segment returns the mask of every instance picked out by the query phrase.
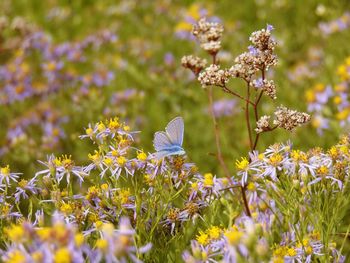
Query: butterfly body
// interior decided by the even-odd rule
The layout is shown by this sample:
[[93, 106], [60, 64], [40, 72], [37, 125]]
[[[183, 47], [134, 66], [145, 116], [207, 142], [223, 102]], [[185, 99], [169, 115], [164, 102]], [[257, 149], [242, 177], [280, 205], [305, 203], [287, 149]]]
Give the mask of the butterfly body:
[[162, 132], [156, 132], [154, 138], [154, 147], [157, 152], [153, 154], [158, 160], [167, 156], [176, 155], [183, 155], [186, 153], [182, 147], [184, 130], [184, 125], [182, 117], [177, 117], [169, 122], [166, 127], [165, 132], [161, 131]]

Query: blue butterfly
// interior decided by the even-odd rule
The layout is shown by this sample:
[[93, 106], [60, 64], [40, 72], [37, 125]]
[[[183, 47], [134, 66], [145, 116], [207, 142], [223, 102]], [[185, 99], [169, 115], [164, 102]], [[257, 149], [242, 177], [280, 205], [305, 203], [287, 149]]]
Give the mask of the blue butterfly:
[[153, 140], [154, 147], [157, 152], [154, 154], [157, 159], [161, 159], [167, 156], [176, 155], [183, 155], [186, 153], [182, 147], [184, 131], [184, 123], [182, 117], [177, 117], [169, 122], [164, 131], [156, 132], [154, 136], [154, 142]]

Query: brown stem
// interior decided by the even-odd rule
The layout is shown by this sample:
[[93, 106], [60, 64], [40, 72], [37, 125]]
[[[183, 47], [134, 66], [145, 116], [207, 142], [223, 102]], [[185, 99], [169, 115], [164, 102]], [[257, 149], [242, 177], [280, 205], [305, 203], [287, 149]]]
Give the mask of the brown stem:
[[252, 151], [253, 150], [254, 151], [256, 149], [257, 145], [260, 135], [260, 133], [256, 135], [253, 147]]
[[231, 90], [225, 85], [224, 86], [220, 86], [223, 90], [223, 91], [233, 95], [245, 101], [245, 102], [250, 104], [254, 106], [254, 103], [248, 99], [245, 98]]
[[[231, 180], [230, 173], [223, 159], [221, 151], [220, 143], [219, 130], [217, 122], [215, 116], [213, 108], [212, 87], [209, 87], [208, 91], [209, 105], [212, 118], [214, 124], [215, 136], [217, 152], [217, 157], [228, 179]], [[252, 147], [251, 133], [250, 129], [249, 114], [249, 104], [254, 104], [249, 100], [250, 98], [250, 91], [249, 82], [248, 85], [248, 90], [247, 98], [243, 98], [243, 97], [227, 88], [224, 84], [222, 87], [224, 91], [246, 101], [246, 114], [248, 114], [248, 116], [247, 123], [249, 132], [250, 140], [250, 146]], [[251, 215], [245, 192], [245, 187], [241, 186], [240, 185], [242, 196], [242, 197], [245, 209], [248, 216], [251, 217]], [[213, 55], [213, 64], [216, 64], [216, 55]]]
[[231, 178], [229, 170], [225, 163], [225, 162], [222, 156], [220, 138], [220, 133], [217, 121], [214, 113], [213, 104], [212, 88], [211, 86], [206, 90], [208, 90], [207, 94], [208, 94], [209, 105], [210, 115], [211, 115], [214, 127], [214, 131], [216, 146], [217, 154], [217, 158], [227, 178], [231, 180]]
[[216, 58], [216, 54], [213, 54], [212, 57], [212, 64], [216, 65], [217, 63]]
[[260, 134], [262, 133], [269, 132], [274, 130], [278, 127], [277, 125], [273, 127], [268, 129], [268, 130], [263, 131], [260, 133], [258, 133], [255, 139], [254, 145], [253, 146], [253, 150], [255, 150], [259, 139]]
[[219, 191], [224, 191], [237, 188], [242, 186], [238, 185], [234, 185], [236, 186], [232, 186], [220, 189]]
[[[259, 119], [258, 110], [258, 105], [261, 99], [263, 94], [263, 90], [262, 89], [259, 95], [255, 101], [254, 106], [253, 104], [255, 119], [257, 123]], [[260, 137], [260, 134], [257, 134], [255, 138], [254, 144], [253, 145], [252, 150], [253, 152], [256, 148]], [[262, 79], [264, 82], [265, 78], [265, 68], [263, 68], [262, 71]]]
[[251, 214], [248, 203], [245, 191], [245, 187], [241, 186], [241, 191], [244, 204], [246, 212], [249, 217], [251, 217]]
[[250, 121], [249, 110], [249, 102], [248, 102], [250, 98], [250, 85], [247, 81], [247, 97], [245, 109], [245, 115], [246, 121], [249, 137], [250, 148], [252, 151], [253, 147], [252, 137]]

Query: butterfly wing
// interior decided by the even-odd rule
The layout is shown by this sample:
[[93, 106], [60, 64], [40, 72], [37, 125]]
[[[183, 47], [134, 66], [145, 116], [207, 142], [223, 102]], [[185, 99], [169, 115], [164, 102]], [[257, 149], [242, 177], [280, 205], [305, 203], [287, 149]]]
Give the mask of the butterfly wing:
[[154, 136], [154, 139], [153, 144], [156, 151], [163, 151], [166, 149], [170, 148], [172, 145], [172, 143], [168, 136], [165, 132], [156, 132]]
[[173, 147], [163, 150], [158, 151], [152, 154], [154, 155], [156, 159], [161, 159], [167, 156], [178, 155], [184, 155], [185, 153], [185, 151], [180, 147], [176, 146], [174, 147], [173, 145]]
[[164, 150], [160, 151], [158, 151], [154, 153], [153, 154], [155, 158], [159, 160], [167, 156], [169, 156], [170, 153], [168, 151]]
[[172, 144], [175, 145], [182, 146], [184, 133], [184, 125], [183, 118], [181, 117], [177, 117], [170, 121], [166, 127], [166, 132], [167, 136]]

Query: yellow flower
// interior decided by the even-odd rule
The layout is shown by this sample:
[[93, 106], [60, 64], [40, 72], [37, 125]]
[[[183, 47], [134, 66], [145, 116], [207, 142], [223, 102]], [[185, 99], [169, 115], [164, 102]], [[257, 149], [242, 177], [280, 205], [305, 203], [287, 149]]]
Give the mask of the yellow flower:
[[88, 136], [92, 136], [93, 132], [93, 129], [89, 127], [89, 129], [88, 127], [85, 131]]
[[271, 165], [276, 166], [280, 164], [280, 163], [283, 159], [282, 155], [281, 155], [277, 153], [278, 154], [273, 154], [270, 158], [269, 160], [271, 164]]
[[73, 159], [72, 161], [71, 156], [63, 155], [62, 158], [62, 165], [63, 165], [65, 169], [67, 169], [71, 168], [74, 164]]
[[284, 262], [284, 257], [274, 257], [272, 262], [275, 263], [284, 263], [285, 261]]
[[329, 149], [329, 151], [328, 152], [332, 158], [336, 158], [338, 155], [338, 151], [337, 147], [333, 146]]
[[192, 25], [189, 23], [183, 21], [179, 23], [176, 26], [175, 31], [186, 31], [190, 32], [192, 29]]
[[344, 64], [342, 65], [340, 65], [337, 69], [337, 74], [342, 80], [346, 80], [349, 79], [350, 75], [348, 72], [348, 69], [346, 65]]
[[10, 240], [14, 242], [19, 242], [23, 239], [25, 232], [22, 226], [20, 225], [13, 225], [7, 229], [5, 229], [5, 233], [6, 233], [9, 239]]
[[66, 248], [59, 248], [55, 253], [54, 258], [54, 262], [57, 263], [68, 263], [72, 262], [71, 257], [70, 251]]
[[320, 240], [321, 236], [320, 232], [319, 232], [315, 230], [309, 235], [312, 239], [316, 240]]
[[307, 90], [305, 93], [305, 97], [307, 102], [310, 103], [315, 101], [316, 97], [316, 96], [313, 90]]
[[321, 125], [322, 124], [320, 118], [313, 118], [311, 122], [312, 126], [316, 128], [319, 128]]
[[350, 56], [345, 59], [345, 64], [348, 66], [350, 66]]
[[191, 185], [192, 190], [194, 191], [198, 191], [199, 190], [199, 186], [198, 182], [193, 182]]
[[50, 239], [51, 235], [51, 229], [47, 227], [43, 227], [45, 228], [40, 228], [36, 230], [37, 235], [39, 236], [42, 241], [48, 241]]
[[233, 229], [225, 232], [224, 234], [228, 241], [230, 245], [234, 246], [235, 245], [239, 244], [240, 241], [243, 235], [243, 232], [239, 231], [235, 229]]
[[128, 189], [121, 189], [119, 193], [119, 197], [121, 202], [121, 204], [127, 204], [129, 202], [130, 194], [130, 190]]
[[61, 206], [60, 207], [60, 211], [64, 213], [66, 216], [72, 214], [73, 212], [73, 208], [71, 204], [62, 202]]
[[105, 157], [104, 162], [106, 165], [107, 166], [109, 167], [113, 164], [113, 160], [109, 157]]
[[56, 63], [53, 61], [50, 62], [46, 64], [46, 69], [49, 71], [54, 71], [56, 68]]
[[25, 263], [26, 261], [25, 255], [20, 251], [18, 250], [13, 250], [15, 251], [11, 251], [8, 255], [8, 259], [3, 262], [7, 263]]
[[342, 97], [340, 96], [335, 96], [333, 99], [333, 103], [337, 105], [339, 105], [342, 101]]
[[95, 186], [92, 186], [88, 188], [87, 195], [85, 197], [87, 200], [91, 200], [96, 197], [98, 197], [99, 193], [99, 189]]
[[274, 256], [283, 257], [287, 254], [287, 247], [283, 246], [278, 246], [274, 249], [273, 254]]
[[321, 167], [320, 165], [320, 167], [316, 169], [316, 173], [323, 176], [328, 174], [329, 170], [327, 166], [322, 165]]
[[319, 83], [315, 85], [314, 88], [317, 92], [321, 92], [325, 90], [325, 85], [323, 83]]
[[98, 219], [95, 223], [95, 227], [99, 230], [101, 230], [103, 226], [103, 222], [99, 220]]
[[43, 253], [39, 251], [36, 251], [32, 253], [31, 256], [34, 262], [43, 262]]
[[249, 162], [246, 157], [242, 157], [241, 160], [236, 160], [235, 164], [237, 169], [240, 170], [246, 170], [249, 166]]
[[142, 161], [146, 161], [147, 159], [147, 154], [144, 153], [144, 151], [140, 151], [137, 155], [137, 159]]
[[343, 110], [338, 112], [336, 115], [336, 118], [339, 120], [344, 120], [348, 118], [350, 112], [349, 109], [347, 109], [347, 108]]
[[112, 130], [118, 129], [120, 126], [119, 122], [117, 117], [113, 118], [115, 119], [110, 119], [108, 124], [108, 128]]
[[223, 186], [227, 186], [229, 183], [229, 182], [228, 178], [222, 178], [221, 182]]
[[117, 162], [119, 166], [124, 166], [125, 165], [127, 161], [125, 157], [123, 156], [121, 156], [117, 158]]
[[95, 154], [90, 154], [89, 152], [88, 157], [92, 162], [97, 163], [99, 161], [100, 157], [100, 156], [99, 152], [95, 150], [94, 153]]
[[212, 187], [214, 185], [213, 176], [211, 173], [208, 173], [204, 174], [204, 183], [203, 181], [204, 187]]
[[115, 229], [114, 228], [113, 224], [111, 223], [104, 223], [102, 226], [102, 230], [104, 234], [104, 235], [111, 236], [112, 236], [113, 233]]
[[207, 231], [207, 235], [208, 234], [210, 239], [213, 240], [215, 240], [219, 238], [221, 234], [221, 230], [220, 228], [216, 226], [214, 226], [210, 227]]
[[254, 183], [253, 182], [249, 182], [247, 186], [247, 189], [250, 191], [255, 191], [256, 189], [256, 187]]
[[151, 174], [145, 174], [144, 177], [144, 179], [148, 185], [149, 186], [154, 186], [155, 184], [155, 179], [153, 175]]
[[107, 191], [109, 187], [108, 184], [105, 183], [100, 186], [100, 187], [103, 191]]
[[108, 245], [108, 244], [107, 240], [103, 239], [98, 239], [96, 242], [96, 247], [103, 251], [105, 251], [107, 249]]
[[311, 254], [313, 253], [313, 248], [309, 245], [305, 247], [305, 252], [310, 255]]
[[345, 92], [347, 88], [344, 84], [339, 84], [334, 86], [334, 90], [337, 92]]
[[199, 20], [200, 18], [200, 5], [197, 3], [193, 3], [195, 4], [192, 4], [189, 8], [187, 12], [187, 14], [193, 18], [195, 20]]
[[84, 242], [84, 235], [80, 233], [76, 233], [78, 234], [75, 234], [74, 238], [75, 244], [78, 246], [76, 247], [80, 247]]
[[293, 257], [297, 255], [297, 253], [295, 249], [293, 248], [288, 248], [287, 251], [287, 255], [291, 257]]
[[7, 166], [3, 167], [0, 168], [0, 172], [3, 176], [7, 176], [10, 175], [10, 169], [8, 164]]
[[105, 126], [102, 122], [100, 122], [97, 127], [99, 132], [101, 132], [105, 131], [106, 127]]
[[202, 231], [201, 232], [200, 230], [199, 235], [197, 235], [196, 240], [197, 240], [199, 244], [203, 245], [207, 245], [209, 242], [209, 235]]

